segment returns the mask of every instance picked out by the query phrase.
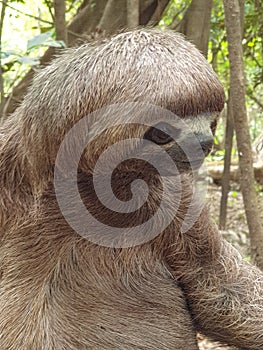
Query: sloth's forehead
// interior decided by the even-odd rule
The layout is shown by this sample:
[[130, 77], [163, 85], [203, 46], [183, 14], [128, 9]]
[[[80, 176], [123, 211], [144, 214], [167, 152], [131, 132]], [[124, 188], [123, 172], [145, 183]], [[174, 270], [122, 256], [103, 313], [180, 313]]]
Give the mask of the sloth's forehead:
[[102, 88], [108, 103], [115, 103], [129, 101], [149, 102], [167, 109], [181, 117], [194, 116], [207, 112], [211, 113], [222, 111], [224, 104], [224, 93], [221, 84], [206, 60], [196, 48], [178, 35], [170, 36], [174, 39], [168, 44], [167, 38], [162, 41], [153, 35], [145, 38], [141, 36], [133, 40], [129, 38], [123, 41], [121, 36], [99, 48], [94, 55], [94, 61], [91, 65], [92, 69], [88, 71], [91, 80], [99, 81], [104, 76]]
[[[89, 137], [93, 139], [99, 135], [104, 137], [106, 142], [113, 138], [116, 142], [117, 139], [125, 139], [128, 137], [141, 138], [148, 129], [152, 127], [162, 128], [162, 125], [169, 125], [181, 132], [181, 136], [188, 134], [198, 134], [206, 132], [211, 132], [211, 126], [213, 129], [213, 124], [217, 121], [219, 113], [206, 113], [195, 116], [190, 116], [183, 119], [171, 113], [151, 105], [148, 109], [147, 106], [142, 106], [143, 113], [135, 114], [137, 113], [127, 113], [127, 116], [119, 112], [121, 111], [116, 109], [116, 113], [114, 116], [114, 110], [110, 109], [111, 113], [106, 112], [105, 118], [97, 118], [98, 115], [95, 114], [95, 123], [91, 122], [89, 129]], [[150, 114], [146, 115], [147, 109]], [[137, 107], [132, 112], [136, 112]], [[155, 112], [159, 112], [158, 116]], [[176, 136], [178, 139], [179, 135]], [[101, 121], [103, 119], [103, 124]]]
[[224, 105], [224, 92], [222, 86], [213, 71], [200, 52], [191, 44], [175, 33], [142, 30], [118, 35], [109, 41], [94, 45], [85, 45], [77, 49], [70, 49], [50, 66], [40, 72], [35, 79], [24, 102], [25, 116], [32, 121], [35, 115], [41, 124], [49, 120], [68, 120], [71, 127], [71, 121], [77, 121], [90, 114], [107, 106], [131, 102], [137, 102], [155, 105], [171, 112], [181, 118], [193, 118], [203, 114], [212, 115], [221, 111]]

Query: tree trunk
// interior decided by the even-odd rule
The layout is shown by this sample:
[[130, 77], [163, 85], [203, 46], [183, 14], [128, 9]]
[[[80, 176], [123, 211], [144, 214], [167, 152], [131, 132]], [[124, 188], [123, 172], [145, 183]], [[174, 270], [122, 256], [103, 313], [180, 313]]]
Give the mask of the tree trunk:
[[[96, 28], [103, 14], [106, 5], [108, 0], [84, 0], [77, 14], [69, 25], [68, 28], [68, 34], [69, 46], [74, 46], [80, 40], [82, 35], [84, 35], [81, 41], [85, 41], [85, 34], [88, 35], [96, 30]], [[85, 2], [87, 4], [84, 6]]]
[[112, 34], [117, 31], [115, 30], [118, 29], [123, 28], [127, 26], [127, 12], [126, 1], [128, 0], [108, 0], [103, 14], [97, 28], [101, 31], [105, 32], [108, 34]]
[[130, 28], [134, 28], [138, 27], [139, 23], [139, 0], [127, 0], [127, 27]]
[[54, 0], [54, 7], [55, 21], [56, 39], [64, 42], [66, 46], [68, 41], [67, 38], [67, 31], [65, 17], [65, 13], [66, 9], [65, 0]]
[[157, 25], [162, 17], [163, 14], [165, 10], [169, 3], [169, 0], [158, 0], [158, 5], [155, 10], [155, 11], [152, 16], [149, 22], [150, 25], [153, 26]]
[[140, 0], [140, 11], [139, 24], [143, 26], [148, 24], [152, 17], [152, 16], [156, 9], [158, 5], [158, 0]]
[[[227, 117], [225, 135], [225, 148], [224, 167], [222, 177], [222, 194], [220, 206], [219, 224], [219, 228], [225, 230], [226, 226], [227, 210], [227, 203], [229, 190], [230, 184], [229, 186], [230, 180], [231, 156], [233, 141], [234, 132], [233, 117], [233, 109], [231, 97], [229, 92], [228, 104], [227, 113]], [[244, 0], [239, 0], [240, 10], [240, 21], [242, 37], [243, 37], [244, 27]]]
[[182, 33], [186, 36], [189, 41], [193, 42], [202, 53], [207, 57], [210, 28], [210, 24], [212, 5], [212, 0], [192, 0], [192, 1], [187, 10], [179, 27], [178, 31]]
[[222, 193], [220, 205], [219, 228], [225, 230], [226, 226], [227, 210], [227, 204], [229, 189], [230, 178], [231, 156], [233, 140], [234, 131], [233, 122], [233, 108], [230, 93], [229, 95], [227, 113], [226, 127], [225, 136], [225, 147], [224, 168], [222, 178]]
[[243, 59], [242, 42], [240, 15], [240, 9], [238, 0], [224, 0], [226, 28], [227, 32], [227, 37], [229, 49], [230, 71], [230, 86], [234, 120], [234, 125], [236, 133], [238, 151], [241, 176], [241, 187], [251, 241], [251, 252], [253, 261], [263, 270], [263, 230], [259, 213], [257, 197], [254, 185], [254, 178], [251, 143], [250, 139], [248, 121], [246, 109]]

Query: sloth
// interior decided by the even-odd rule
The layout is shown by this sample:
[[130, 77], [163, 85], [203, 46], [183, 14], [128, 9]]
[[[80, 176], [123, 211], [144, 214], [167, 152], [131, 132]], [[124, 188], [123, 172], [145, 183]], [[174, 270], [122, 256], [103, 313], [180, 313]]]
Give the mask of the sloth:
[[68, 50], [50, 65], [39, 72], [21, 105], [0, 127], [0, 183], [1, 187], [0, 228], [0, 346], [2, 350], [40, 350], [177, 349], [198, 350], [196, 334], [200, 332], [217, 341], [242, 349], [263, 349], [263, 276], [259, 269], [244, 261], [240, 255], [221, 235], [209, 216], [209, 211], [196, 188], [195, 174], [211, 150], [218, 117], [224, 105], [224, 91], [218, 79], [200, 52], [180, 35], [173, 32], [154, 29], [138, 29], [130, 32], [121, 33], [109, 39]]

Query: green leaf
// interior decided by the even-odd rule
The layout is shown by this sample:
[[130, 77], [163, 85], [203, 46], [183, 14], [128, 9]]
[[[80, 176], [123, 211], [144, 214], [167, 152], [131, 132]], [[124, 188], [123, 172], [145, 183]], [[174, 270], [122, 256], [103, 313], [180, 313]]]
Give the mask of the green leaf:
[[1, 54], [1, 58], [4, 59], [5, 59], [11, 56], [16, 55], [14, 56], [18, 55], [18, 52], [14, 50], [9, 50], [5, 51], [2, 51]]
[[59, 40], [55, 40], [51, 38], [52, 39], [50, 39], [45, 43], [49, 46], [55, 47], [58, 48], [65, 48], [66, 46], [64, 42], [64, 41]]
[[244, 260], [247, 262], [251, 262], [251, 258], [248, 254], [247, 256], [245, 256]]
[[41, 33], [45, 33], [49, 31], [51, 31], [53, 36], [53, 29], [55, 29], [51, 26], [46, 26], [48, 27], [41, 27], [40, 29]]
[[231, 195], [233, 198], [237, 198], [237, 192], [235, 191], [233, 191], [232, 190]]
[[9, 62], [2, 65], [2, 72], [5, 73], [11, 71], [17, 61], [15, 60], [10, 62]]
[[19, 63], [29, 65], [31, 66], [40, 64], [40, 62], [38, 58], [33, 58], [26, 55], [23, 56], [19, 57], [18, 56], [17, 60]]
[[52, 31], [47, 31], [49, 32], [42, 33], [32, 38], [33, 39], [28, 40], [27, 46], [27, 50], [31, 50], [33, 48], [38, 47], [44, 44], [52, 35]]

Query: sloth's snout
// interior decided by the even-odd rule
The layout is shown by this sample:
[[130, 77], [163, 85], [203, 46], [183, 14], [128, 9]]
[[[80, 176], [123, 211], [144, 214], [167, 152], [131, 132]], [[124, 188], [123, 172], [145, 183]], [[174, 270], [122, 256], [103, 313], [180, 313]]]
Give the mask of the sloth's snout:
[[[154, 126], [150, 127], [145, 133], [143, 138], [152, 142], [162, 147], [172, 159], [176, 165], [177, 171], [182, 172], [192, 171], [200, 168], [206, 156], [211, 152], [213, 145], [213, 136], [211, 130], [207, 129], [202, 131], [195, 132], [188, 128], [182, 128], [182, 124], [177, 128], [165, 122], [160, 122]], [[157, 151], [151, 150], [151, 158], [155, 158], [155, 161], [166, 171], [168, 175], [174, 174], [174, 168], [170, 169], [163, 158], [163, 154]]]
[[177, 142], [178, 137], [179, 139], [179, 143], [186, 144], [189, 146], [193, 146], [193, 149], [195, 149], [198, 141], [204, 153], [204, 156], [206, 156], [211, 152], [213, 145], [213, 137], [212, 132], [194, 133], [194, 139], [192, 134], [188, 135], [189, 132], [178, 129], [173, 126], [165, 122], [161, 122], [156, 125], [148, 129], [144, 135], [144, 139], [151, 141], [159, 145], [167, 145], [173, 142]]
[[211, 152], [213, 145], [213, 136], [209, 134], [201, 133], [197, 134], [196, 135], [196, 136], [204, 153], [205, 157], [206, 156]]

